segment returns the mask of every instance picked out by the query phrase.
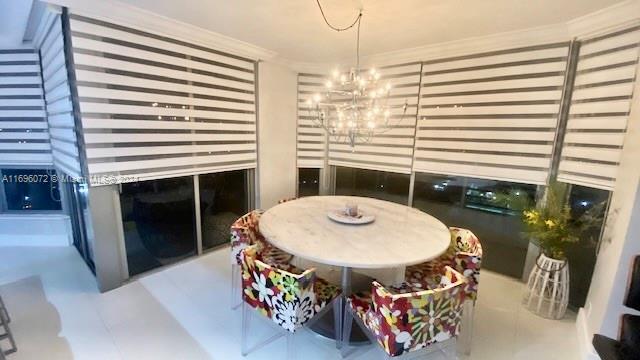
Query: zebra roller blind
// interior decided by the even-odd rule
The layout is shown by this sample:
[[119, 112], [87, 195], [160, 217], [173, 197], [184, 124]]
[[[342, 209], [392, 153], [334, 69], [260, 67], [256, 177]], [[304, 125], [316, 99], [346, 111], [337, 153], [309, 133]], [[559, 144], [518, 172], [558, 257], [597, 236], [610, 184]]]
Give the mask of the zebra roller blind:
[[325, 146], [326, 137], [324, 129], [313, 124], [306, 101], [312, 98], [313, 94], [323, 92], [324, 86], [322, 82], [323, 76], [319, 74], [300, 73], [298, 76], [298, 112], [297, 135], [297, 166], [300, 168], [320, 168], [324, 167]]
[[[420, 89], [420, 81], [421, 63], [416, 63], [404, 64], [380, 67], [378, 72], [382, 75], [379, 84], [391, 83], [392, 87], [388, 102], [391, 112], [390, 120], [391, 128], [380, 133], [376, 133], [369, 142], [356, 144], [354, 148], [343, 142], [337, 142], [330, 138], [329, 149], [329, 165], [352, 167], [407, 174], [411, 172], [419, 93]], [[406, 101], [408, 105], [403, 117], [403, 107]]]
[[115, 24], [71, 14], [70, 23], [78, 93], [91, 183], [96, 186], [106, 182], [122, 182], [256, 167], [255, 61], [205, 47]]
[[42, 82], [39, 56], [36, 50], [30, 49], [11, 49], [9, 50], [0, 50], [0, 164], [16, 164], [51, 165], [52, 160], [42, 87]]
[[43, 87], [45, 92], [46, 108], [50, 134], [53, 162], [57, 169], [75, 178], [79, 178], [82, 174], [80, 162], [72, 103], [66, 63], [64, 40], [61, 17], [58, 13], [48, 10], [44, 14], [34, 40], [34, 45], [40, 49], [43, 78]]
[[640, 45], [640, 24], [627, 29], [589, 39], [582, 40], [579, 55], [568, 121], [558, 173], [558, 179], [565, 182], [609, 190], [613, 189], [615, 182], [622, 148], [625, 136], [637, 70]]
[[548, 176], [557, 124], [568, 55], [568, 43], [552, 44], [506, 50], [423, 62], [422, 84], [414, 163], [414, 171], [456, 175], [544, 185]]

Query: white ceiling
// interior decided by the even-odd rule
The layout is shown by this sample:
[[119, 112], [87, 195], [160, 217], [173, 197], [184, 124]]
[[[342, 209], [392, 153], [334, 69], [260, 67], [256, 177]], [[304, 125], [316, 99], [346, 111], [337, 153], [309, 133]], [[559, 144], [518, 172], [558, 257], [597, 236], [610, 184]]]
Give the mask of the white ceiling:
[[22, 47], [22, 41], [32, 4], [33, 0], [0, 0], [0, 49]]
[[[350, 23], [356, 16], [360, 7], [364, 8], [361, 41], [362, 55], [368, 55], [432, 44], [560, 23], [579, 17], [622, 1], [620, 0], [388, 0], [320, 0], [330, 23], [340, 26]], [[280, 57], [297, 62], [331, 62], [355, 56], [355, 29], [339, 33], [332, 31], [324, 24], [315, 0], [119, 0], [132, 5], [171, 18], [207, 29], [276, 52]], [[21, 46], [32, 0], [0, 0], [0, 48]]]
[[[361, 33], [361, 46], [363, 55], [375, 54], [425, 45], [554, 24], [561, 23], [620, 2], [619, 0], [403, 0], [321, 0], [325, 13], [332, 24], [343, 26], [351, 22], [357, 14], [361, 5], [364, 9]], [[277, 52], [279, 56], [293, 61], [306, 62], [326, 62], [340, 60], [355, 55], [355, 30], [338, 33], [329, 29], [324, 23], [315, 0], [185, 0], [181, 1], [137, 0], [120, 0], [132, 5]]]

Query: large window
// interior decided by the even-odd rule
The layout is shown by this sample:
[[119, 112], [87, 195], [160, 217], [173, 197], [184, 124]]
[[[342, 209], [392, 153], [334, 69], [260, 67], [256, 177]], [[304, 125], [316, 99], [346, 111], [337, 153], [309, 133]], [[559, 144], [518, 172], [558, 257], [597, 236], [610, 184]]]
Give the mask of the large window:
[[126, 184], [122, 184], [120, 199], [128, 266], [130, 275], [135, 275], [154, 268], [177, 261], [196, 254], [195, 215], [193, 176], [147, 181]]
[[298, 168], [298, 197], [311, 196], [315, 196], [319, 195], [320, 183], [320, 169], [316, 168]]
[[390, 201], [402, 204], [407, 204], [408, 198], [410, 179], [410, 175], [354, 168], [340, 167], [336, 167], [336, 177], [335, 181], [336, 185], [335, 191], [336, 195], [345, 195], [369, 197]]
[[591, 215], [601, 220], [591, 228], [586, 229], [584, 233], [580, 234], [581, 242], [571, 245], [567, 252], [567, 256], [570, 264], [570, 296], [569, 303], [571, 307], [576, 308], [583, 307], [585, 303], [597, 257], [597, 244], [600, 239], [601, 231], [604, 224], [604, 217], [610, 193], [609, 191], [602, 190], [575, 185], [571, 185], [568, 201], [571, 208], [572, 217], [577, 218], [589, 210]]
[[218, 173], [203, 175], [199, 175], [199, 183], [201, 218], [202, 242], [203, 249], [209, 249], [229, 242], [229, 228], [234, 221], [248, 211], [247, 184], [247, 170], [240, 170], [235, 171]]
[[4, 201], [3, 210], [8, 211], [60, 211], [62, 208], [56, 172], [54, 170], [34, 169], [2, 169], [2, 181]]
[[[122, 184], [120, 199], [128, 267], [131, 276], [195, 255], [199, 252], [198, 238], [202, 240], [201, 247], [203, 251], [229, 242], [229, 228], [233, 222], [249, 210], [249, 170], [239, 170], [217, 173], [197, 175], [199, 198], [195, 197], [195, 176], [190, 176]], [[196, 223], [196, 205], [200, 210], [200, 224], [201, 236], [198, 237]]]
[[521, 277], [527, 252], [528, 240], [521, 235], [521, 210], [536, 200], [536, 186], [497, 181], [416, 173], [413, 206], [424, 211], [437, 218], [447, 225], [471, 229], [478, 237], [482, 243], [484, 252], [483, 267], [500, 273], [519, 278]]

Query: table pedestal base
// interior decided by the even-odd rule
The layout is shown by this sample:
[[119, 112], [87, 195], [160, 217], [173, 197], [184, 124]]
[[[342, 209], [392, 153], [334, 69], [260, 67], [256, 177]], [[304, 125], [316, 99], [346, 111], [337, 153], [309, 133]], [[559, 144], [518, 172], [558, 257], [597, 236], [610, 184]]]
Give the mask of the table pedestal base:
[[[336, 340], [334, 317], [333, 309], [329, 309], [317, 322], [310, 327], [310, 330], [322, 337], [331, 340]], [[351, 333], [351, 336], [348, 344], [352, 346], [369, 345], [370, 343], [367, 337], [356, 323], [354, 322]]]

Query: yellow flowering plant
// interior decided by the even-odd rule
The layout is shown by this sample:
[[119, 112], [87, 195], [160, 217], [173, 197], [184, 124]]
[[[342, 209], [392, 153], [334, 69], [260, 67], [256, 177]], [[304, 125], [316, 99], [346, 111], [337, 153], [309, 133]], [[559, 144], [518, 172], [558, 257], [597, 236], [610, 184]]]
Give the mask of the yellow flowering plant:
[[572, 218], [571, 209], [567, 203], [567, 185], [562, 183], [554, 182], [549, 185], [541, 206], [533, 207], [523, 210], [522, 219], [526, 232], [540, 247], [543, 253], [552, 258], [560, 260], [566, 259], [566, 250], [570, 244], [578, 242], [587, 229], [601, 225], [604, 204], [598, 204], [577, 218]]

